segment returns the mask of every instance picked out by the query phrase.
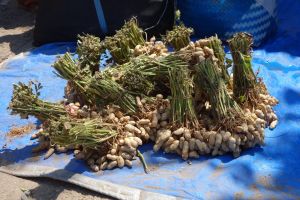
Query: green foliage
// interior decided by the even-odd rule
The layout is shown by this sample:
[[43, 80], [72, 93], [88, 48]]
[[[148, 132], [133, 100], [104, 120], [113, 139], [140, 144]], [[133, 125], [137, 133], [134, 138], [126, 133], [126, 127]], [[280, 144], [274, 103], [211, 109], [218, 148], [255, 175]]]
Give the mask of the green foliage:
[[193, 103], [193, 99], [192, 95], [193, 89], [193, 81], [190, 73], [188, 68], [188, 64], [182, 63], [181, 67], [173, 67], [169, 72], [169, 77], [171, 94], [172, 98], [171, 99], [171, 111], [172, 119], [173, 123], [188, 127], [188, 126], [193, 125], [193, 127], [197, 127], [198, 121], [195, 111]]
[[99, 71], [100, 57], [100, 56], [104, 51], [99, 38], [98, 37], [87, 34], [85, 35], [78, 35], [77, 46], [76, 52], [77, 52], [79, 58], [80, 66], [81, 69], [86, 68], [88, 68], [91, 72], [93, 74], [97, 71]]
[[224, 49], [222, 45], [222, 41], [216, 36], [213, 36], [213, 37], [208, 38], [209, 42], [209, 46], [212, 50], [213, 49], [215, 57], [218, 59], [218, 67], [221, 69], [222, 77], [225, 81], [227, 84], [229, 81], [229, 75], [227, 71], [227, 67], [225, 65], [225, 54]]
[[109, 50], [113, 58], [116, 63], [121, 64], [128, 62], [131, 56], [132, 56], [133, 50], [138, 44], [142, 45], [145, 43], [144, 36], [145, 34], [143, 30], [138, 27], [137, 20], [136, 18], [132, 18], [131, 20], [125, 23], [123, 27], [119, 30], [118, 30], [114, 36], [110, 37], [106, 37], [104, 41], [103, 42], [103, 48], [105, 48]]
[[240, 109], [234, 100], [229, 96], [226, 85], [221, 75], [218, 71], [217, 67], [211, 59], [207, 59], [196, 66], [196, 77], [197, 75], [196, 84], [201, 88], [208, 99], [214, 114], [215, 118], [220, 119], [226, 118], [226, 117], [231, 115], [231, 113], [237, 111], [239, 113]]
[[71, 119], [63, 117], [58, 120], [54, 120], [50, 121], [48, 125], [45, 129], [45, 133], [49, 135], [52, 144], [56, 144], [61, 146], [76, 145], [80, 145], [84, 148], [95, 149], [99, 148], [103, 143], [116, 136], [119, 133], [115, 130], [115, 126], [112, 124], [104, 123], [99, 119]]
[[257, 82], [256, 77], [253, 71], [251, 64], [251, 54], [252, 36], [245, 33], [238, 33], [229, 41], [229, 45], [230, 49], [233, 59], [233, 87], [234, 97], [239, 100], [240, 103], [244, 103], [248, 98], [250, 94], [256, 86]]
[[22, 118], [26, 118], [30, 115], [37, 117], [39, 120], [44, 121], [48, 119], [56, 119], [62, 115], [66, 115], [63, 105], [44, 101], [38, 98], [40, 94], [40, 90], [43, 88], [41, 84], [30, 81], [27, 85], [23, 83], [19, 82], [18, 84], [14, 84], [13, 88], [13, 93], [11, 101], [9, 105], [9, 109], [11, 109], [13, 114], [20, 114]]
[[173, 27], [173, 30], [167, 32], [166, 37], [165, 35], [164, 39], [166, 43], [171, 45], [177, 51], [186, 46], [190, 43], [190, 37], [193, 33], [194, 32], [192, 28], [188, 28], [186, 27], [182, 24]]

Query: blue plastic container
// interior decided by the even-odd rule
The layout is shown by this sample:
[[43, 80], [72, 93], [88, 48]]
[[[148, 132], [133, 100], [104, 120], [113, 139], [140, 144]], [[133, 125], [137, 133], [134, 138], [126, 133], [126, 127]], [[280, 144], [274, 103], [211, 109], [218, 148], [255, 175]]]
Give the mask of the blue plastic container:
[[196, 36], [201, 37], [208, 37], [217, 34], [221, 39], [225, 40], [232, 36], [235, 32], [248, 32], [254, 36], [254, 42], [255, 46], [259, 46], [271, 33], [273, 33], [276, 27], [276, 8], [277, 4], [276, 0], [177, 0], [178, 8], [181, 12], [181, 18], [186, 25], [194, 28]]

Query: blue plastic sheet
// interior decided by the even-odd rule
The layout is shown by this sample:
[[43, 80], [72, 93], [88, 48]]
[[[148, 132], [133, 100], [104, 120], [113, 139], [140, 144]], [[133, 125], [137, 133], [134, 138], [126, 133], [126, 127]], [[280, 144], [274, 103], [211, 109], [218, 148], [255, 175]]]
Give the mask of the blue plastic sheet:
[[54, 167], [58, 170], [65, 170], [91, 178], [96, 181], [103, 180], [114, 183], [153, 192], [189, 199], [296, 199], [300, 198], [300, 112], [300, 51], [299, 47], [300, 37], [300, 28], [297, 22], [300, 11], [300, 1], [290, 1], [279, 2], [279, 31], [275, 38], [270, 39], [266, 45], [254, 51], [253, 67], [259, 71], [272, 95], [279, 99], [280, 103], [275, 109], [279, 118], [279, 125], [274, 131], [266, 130], [265, 146], [251, 149], [244, 151], [240, 157], [235, 159], [229, 155], [214, 157], [202, 157], [196, 160], [191, 160], [191, 165], [183, 160], [178, 156], [161, 152], [156, 153], [152, 152], [152, 144], [145, 145], [140, 149], [151, 170], [150, 174], [145, 174], [140, 161], [134, 161], [133, 169], [125, 168], [121, 169], [107, 170], [102, 173], [93, 173], [88, 169], [83, 161], [75, 160], [71, 154], [55, 154], [47, 160], [43, 160], [43, 154], [33, 155], [30, 150], [37, 144], [29, 139], [29, 135], [13, 139], [6, 138], [5, 133], [13, 126], [18, 126], [33, 123], [39, 123], [33, 118], [24, 121], [17, 116], [10, 115], [6, 108], [10, 100], [12, 92], [12, 84], [20, 81], [24, 82], [35, 79], [41, 82], [44, 87], [41, 92], [43, 100], [56, 101], [62, 99], [65, 81], [55, 76], [51, 65], [58, 54], [63, 54], [66, 50], [74, 51], [74, 44], [65, 43], [46, 45], [32, 51], [26, 55], [13, 59], [5, 65], [5, 68], [0, 70], [0, 147], [4, 146], [0, 151], [0, 160], [6, 160], [6, 162], [0, 162], [0, 166], [17, 163], [21, 165], [31, 164], [36, 165]]
[[218, 34], [218, 37], [225, 40], [231, 37], [235, 32], [247, 32], [252, 34], [254, 38], [254, 45], [258, 46], [268, 38], [273, 32], [276, 26], [276, 0], [234, 0], [224, 0], [220, 1], [204, 0], [199, 1], [191, 0], [178, 0], [178, 8], [181, 12], [181, 18], [186, 25], [194, 28], [195, 35], [199, 37], [206, 37], [211, 35]]

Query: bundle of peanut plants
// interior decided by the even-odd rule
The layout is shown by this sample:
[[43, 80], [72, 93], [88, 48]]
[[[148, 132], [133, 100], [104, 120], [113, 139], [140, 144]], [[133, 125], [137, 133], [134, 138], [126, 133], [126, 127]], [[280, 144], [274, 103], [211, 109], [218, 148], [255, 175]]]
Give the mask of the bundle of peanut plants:
[[[167, 32], [163, 41], [157, 41], [154, 36], [147, 41], [146, 34], [137, 24], [137, 19], [133, 18], [122, 27], [114, 36], [108, 37], [101, 41], [99, 37], [88, 35], [79, 36], [77, 50], [78, 56], [77, 60], [70, 52], [60, 56], [53, 65], [56, 75], [68, 81], [65, 91], [65, 100], [58, 103], [52, 103], [39, 99], [41, 84], [32, 82], [27, 85], [23, 83], [19, 83], [14, 86], [13, 96], [9, 106], [13, 114], [20, 114], [23, 118], [31, 115], [37, 117], [42, 123], [42, 128], [31, 137], [39, 140], [39, 146], [32, 150], [36, 152], [46, 150], [45, 160], [55, 153], [73, 151], [76, 159], [84, 159], [93, 171], [126, 167], [131, 167], [135, 158], [139, 157], [146, 171], [148, 171], [146, 162], [137, 148], [142, 145], [150, 142], [154, 143], [153, 150], [179, 154], [184, 160], [198, 158], [202, 155], [210, 155], [215, 156], [230, 153], [237, 158], [244, 149], [264, 144], [264, 131], [268, 126], [271, 130], [276, 127], [278, 120], [273, 107], [279, 103], [275, 98], [269, 95], [266, 87], [262, 81], [258, 79], [251, 66], [251, 52], [252, 38], [249, 34], [243, 33], [236, 34], [228, 41], [233, 61], [233, 74], [229, 74], [226, 63], [225, 52], [220, 39], [216, 36], [191, 42], [190, 36], [193, 31], [182, 24], [175, 26], [173, 30]], [[113, 56], [110, 66], [101, 71], [99, 70], [100, 56], [107, 48]], [[168, 51], [168, 45], [172, 45], [176, 52]]]

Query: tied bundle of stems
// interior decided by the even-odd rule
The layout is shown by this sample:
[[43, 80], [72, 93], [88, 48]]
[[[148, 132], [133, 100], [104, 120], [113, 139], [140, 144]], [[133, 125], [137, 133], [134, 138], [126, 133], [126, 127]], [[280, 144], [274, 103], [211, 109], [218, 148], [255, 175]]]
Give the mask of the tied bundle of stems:
[[77, 63], [73, 60], [70, 54], [71, 53], [66, 53], [57, 60], [53, 65], [56, 71], [55, 74], [60, 77], [64, 79], [69, 81], [76, 91], [80, 97], [80, 99], [83, 99], [85, 104], [86, 103], [92, 104], [95, 100], [95, 96], [92, 94], [87, 92], [87, 86], [92, 76], [91, 75], [90, 71], [86, 69], [81, 70]]
[[135, 98], [126, 91], [123, 87], [110, 77], [103, 75], [106, 73], [96, 72], [93, 77], [86, 69], [80, 70], [77, 65], [71, 57], [69, 53], [66, 53], [63, 57], [59, 58], [53, 65], [57, 72], [57, 75], [71, 82], [80, 96], [84, 101], [84, 103], [88, 103], [91, 105], [96, 105], [100, 103], [108, 104], [113, 103], [120, 106], [125, 112], [135, 112]]
[[240, 112], [240, 108], [236, 103], [230, 96], [228, 93], [226, 85], [218, 70], [217, 66], [215, 66], [212, 59], [206, 59], [196, 66], [197, 83], [199, 88], [201, 88], [208, 99], [212, 107], [214, 117], [218, 119], [223, 119], [227, 117], [234, 116], [232, 114]]
[[226, 65], [225, 64], [225, 55], [224, 48], [222, 46], [222, 41], [217, 36], [213, 36], [209, 38], [208, 39], [209, 43], [208, 48], [209, 46], [212, 50], [213, 49], [215, 57], [218, 59], [218, 62], [217, 62], [220, 69], [221, 69], [222, 77], [225, 81], [227, 83], [229, 83], [229, 79], [230, 79], [227, 69]]
[[105, 105], [113, 103], [120, 106], [121, 107], [123, 111], [127, 112], [132, 113], [136, 111], [136, 104], [135, 97], [132, 95], [119, 84], [114, 80], [110, 77], [98, 72], [91, 79], [89, 84], [87, 88], [87, 93], [91, 93], [97, 97], [97, 103], [100, 103]]
[[56, 144], [62, 146], [69, 146], [69, 145], [73, 146], [80, 145], [84, 148], [91, 149], [98, 149], [103, 143], [116, 136], [117, 136], [118, 132], [114, 129], [116, 129], [115, 125], [107, 123], [103, 123], [100, 119], [76, 119], [78, 120], [73, 119], [71, 120], [65, 117], [63, 117], [58, 120], [51, 120], [47, 125], [44, 132], [48, 135], [52, 144]]
[[[56, 119], [63, 115], [67, 115], [63, 105], [49, 102], [39, 99], [40, 91], [39, 91], [42, 87], [40, 83], [35, 83], [31, 81], [27, 85], [23, 83], [19, 82], [18, 84], [14, 84], [13, 88], [13, 95], [9, 107], [12, 111], [14, 113], [20, 114], [22, 118], [26, 118], [30, 115], [34, 116], [40, 120], [43, 121], [50, 119]], [[34, 86], [34, 91], [33, 89]]]
[[153, 58], [143, 55], [136, 57], [131, 59], [129, 62], [122, 65], [118, 68], [120, 72], [120, 77], [119, 81], [128, 91], [137, 93], [141, 93], [145, 95], [148, 95], [156, 89], [154, 83], [158, 84], [158, 82], [168, 84], [169, 71], [174, 68], [186, 68], [186, 63], [181, 60], [178, 56], [174, 55], [169, 55], [165, 57]]
[[128, 62], [130, 58], [133, 54], [133, 49], [138, 45], [142, 45], [145, 43], [144, 34], [143, 30], [138, 27], [137, 20], [136, 18], [132, 18], [131, 20], [125, 23], [121, 29], [117, 31], [115, 35], [111, 37], [106, 37], [106, 38], [103, 43], [103, 47], [109, 50], [113, 58], [116, 63], [121, 64]]
[[128, 68], [124, 73], [121, 78], [120, 82], [126, 90], [133, 92], [133, 91], [138, 94], [141, 93], [147, 95], [148, 95], [153, 91], [155, 87], [153, 82], [151, 80], [150, 82], [149, 76], [146, 75], [148, 74], [144, 74], [143, 71], [135, 70], [131, 68]]
[[100, 57], [101, 53], [105, 52], [104, 51], [100, 41], [100, 39], [101, 38], [87, 34], [85, 35], [78, 35], [77, 46], [77, 47], [76, 51], [79, 57], [80, 69], [87, 68], [91, 71], [92, 75], [93, 74], [97, 71], [99, 71]]
[[131, 69], [135, 71], [139, 71], [142, 72], [145, 77], [149, 77], [152, 81], [159, 80], [167, 78], [169, 74], [169, 70], [173, 68], [179, 68], [187, 65], [186, 64], [180, 57], [176, 55], [170, 55], [163, 57], [152, 58], [144, 55], [140, 56], [132, 59], [131, 62], [127, 63], [124, 65], [124, 69]]
[[104, 47], [109, 50], [112, 56], [112, 57], [116, 63], [120, 64], [128, 62], [131, 56], [132, 56], [132, 52], [130, 48], [129, 47], [129, 40], [123, 35], [122, 35], [117, 34], [112, 37], [106, 37], [105, 41], [104, 42]]
[[182, 126], [188, 127], [191, 125], [196, 128], [199, 124], [194, 108], [192, 95], [193, 87], [193, 82], [189, 72], [188, 65], [178, 68], [174, 68], [169, 71], [169, 77], [171, 93], [172, 98], [171, 101], [171, 109], [172, 119], [173, 123], [178, 124]]
[[157, 59], [157, 62], [155, 62], [157, 66], [156, 75], [157, 76], [156, 80], [161, 79], [168, 76], [169, 74], [170, 69], [178, 69], [185, 68], [187, 65], [188, 64], [179, 57], [180, 56], [174, 55], [169, 55], [165, 57], [161, 57]]
[[139, 43], [141, 45], [145, 43], [144, 35], [145, 35], [144, 31], [138, 26], [137, 19], [135, 18], [133, 18], [127, 22], [125, 22], [124, 26], [119, 30], [117, 34], [121, 34], [125, 36], [129, 39], [129, 47], [132, 49], [136, 47]]
[[170, 45], [177, 51], [178, 51], [182, 48], [187, 46], [190, 42], [190, 37], [193, 33], [193, 30], [194, 29], [185, 27], [183, 24], [179, 24], [181, 25], [175, 26], [174, 25], [173, 30], [167, 32], [166, 36], [164, 38], [165, 42]]
[[251, 101], [251, 96], [257, 83], [256, 75], [254, 73], [251, 64], [251, 47], [253, 43], [252, 36], [246, 33], [237, 33], [233, 38], [228, 41], [233, 60], [233, 89], [234, 97], [241, 103], [242, 103], [250, 99]]

